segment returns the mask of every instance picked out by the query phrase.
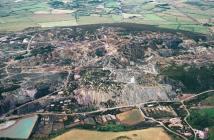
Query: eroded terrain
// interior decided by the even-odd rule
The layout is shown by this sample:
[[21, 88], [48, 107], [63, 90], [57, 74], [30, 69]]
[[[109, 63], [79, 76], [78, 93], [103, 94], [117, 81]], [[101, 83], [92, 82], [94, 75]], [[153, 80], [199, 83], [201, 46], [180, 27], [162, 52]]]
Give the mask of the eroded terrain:
[[[0, 40], [0, 63], [1, 67], [0, 80], [0, 94], [1, 96], [0, 115], [9, 114], [20, 114], [34, 112], [38, 111], [42, 112], [47, 111], [62, 112], [64, 111], [68, 113], [86, 111], [110, 107], [132, 105], [152, 101], [176, 101], [181, 93], [194, 93], [213, 88], [214, 84], [213, 77], [214, 50], [212, 41], [207, 40], [202, 36], [188, 36], [182, 33], [168, 32], [157, 32], [145, 30], [138, 28], [129, 30], [129, 26], [114, 27], [112, 26], [85, 26], [81, 27], [47, 29], [36, 31], [32, 30], [28, 30], [14, 34], [2, 34]], [[65, 99], [69, 99], [73, 102], [68, 105], [51, 108], [51, 103], [60, 104], [59, 102]], [[186, 74], [186, 78], [182, 77]]]

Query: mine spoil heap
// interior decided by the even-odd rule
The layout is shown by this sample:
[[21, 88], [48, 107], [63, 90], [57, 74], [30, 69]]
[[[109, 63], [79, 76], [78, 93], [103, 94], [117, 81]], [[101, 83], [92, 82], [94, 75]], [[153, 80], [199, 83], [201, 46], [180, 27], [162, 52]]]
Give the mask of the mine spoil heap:
[[[109, 26], [85, 28], [81, 27], [63, 28], [57, 28], [34, 31], [25, 31], [14, 34], [9, 34], [1, 35], [0, 44], [0, 115], [6, 114], [9, 110], [13, 113], [18, 114], [28, 113], [38, 111], [47, 111], [68, 112], [85, 111], [97, 108], [102, 108], [118, 106], [131, 105], [144, 102], [155, 101], [177, 101], [177, 96], [181, 91], [188, 92], [195, 92], [194, 88], [188, 91], [189, 87], [197, 85], [198, 89], [210, 88], [214, 86], [213, 76], [208, 76], [213, 72], [214, 56], [214, 50], [212, 42], [206, 40], [194, 39], [182, 33], [159, 32], [142, 30], [131, 31], [124, 27], [107, 27]], [[188, 71], [194, 71], [196, 75], [190, 78], [186, 81], [179, 77], [179, 74], [189, 76]], [[171, 72], [179, 72], [175, 77], [171, 76]], [[206, 85], [199, 83], [205, 79], [207, 80]], [[188, 85], [189, 81], [194, 81], [192, 85]], [[68, 102], [60, 101], [68, 98]], [[205, 71], [204, 77], [201, 75]]]

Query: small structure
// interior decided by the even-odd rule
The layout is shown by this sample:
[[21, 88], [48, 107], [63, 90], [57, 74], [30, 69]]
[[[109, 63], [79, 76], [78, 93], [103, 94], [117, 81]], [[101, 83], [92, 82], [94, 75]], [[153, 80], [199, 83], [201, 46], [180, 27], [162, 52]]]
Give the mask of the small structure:
[[77, 123], [81, 121], [77, 118], [77, 119], [74, 120], [74, 123]]
[[182, 122], [180, 118], [172, 118], [168, 121], [172, 124], [177, 124]]
[[188, 137], [192, 136], [192, 133], [188, 132], [184, 132], [186, 133], [183, 133], [183, 135]]
[[75, 80], [77, 80], [81, 78], [82, 77], [78, 74], [75, 74], [74, 77]]
[[198, 130], [196, 130], [196, 135], [201, 139], [208, 139], [208, 131], [205, 129], [204, 131]]
[[29, 39], [27, 38], [25, 38], [22, 43], [24, 44], [28, 44], [29, 43]]
[[58, 94], [59, 95], [63, 95], [65, 93], [63, 91], [59, 91]]
[[100, 117], [102, 118], [102, 122], [105, 123], [107, 122], [107, 120], [105, 116]]
[[180, 118], [172, 118], [169, 120], [170, 124], [168, 125], [171, 129], [171, 127], [180, 127], [182, 130], [184, 126], [183, 127], [182, 122]]

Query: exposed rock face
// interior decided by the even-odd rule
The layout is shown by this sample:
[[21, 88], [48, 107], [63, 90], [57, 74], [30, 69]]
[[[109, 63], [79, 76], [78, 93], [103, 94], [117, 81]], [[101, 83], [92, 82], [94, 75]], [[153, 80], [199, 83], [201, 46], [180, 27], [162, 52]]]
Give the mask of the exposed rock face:
[[77, 100], [79, 104], [88, 105], [95, 105], [99, 107], [100, 106], [102, 102], [108, 102], [106, 101], [111, 100], [114, 102], [118, 105], [122, 106], [139, 104], [144, 102], [155, 101], [170, 101], [169, 94], [171, 97], [176, 94], [172, 91], [172, 90], [171, 86], [167, 85], [164, 85], [160, 87], [148, 87], [132, 84], [128, 84], [124, 86], [122, 90], [113, 92], [111, 91], [107, 92], [96, 90], [84, 88], [80, 89], [75, 92], [75, 97]]
[[171, 94], [171, 89], [167, 89], [170, 87], [161, 86], [163, 87], [147, 87], [131, 84], [130, 85], [126, 85], [122, 91], [122, 93], [120, 97], [118, 98], [122, 98], [122, 102], [129, 105], [130, 104], [136, 104], [151, 101], [168, 101], [170, 100], [168, 96], [168, 94]]

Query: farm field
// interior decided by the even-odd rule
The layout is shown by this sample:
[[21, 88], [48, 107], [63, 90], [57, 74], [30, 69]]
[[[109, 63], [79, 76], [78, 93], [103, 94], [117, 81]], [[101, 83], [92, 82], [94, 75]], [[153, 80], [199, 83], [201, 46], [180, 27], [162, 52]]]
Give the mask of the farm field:
[[160, 27], [178, 30], [192, 31], [193, 32], [208, 34], [213, 32], [214, 18], [214, 4], [211, 2], [202, 0], [202, 2], [200, 1], [193, 2], [188, 0], [179, 0], [175, 1], [169, 0], [154, 1], [142, 0], [128, 0], [124, 1], [114, 0], [102, 0], [99, 2], [95, 1], [83, 0], [78, 1], [74, 0], [73, 1], [69, 0], [65, 1], [61, 0], [2, 0], [0, 3], [0, 32], [15, 31], [19, 31], [29, 27], [44, 27], [67, 26], [71, 26], [91, 24], [114, 23], [123, 22], [144, 24], [155, 25]]
[[159, 140], [171, 140], [171, 137], [166, 133], [165, 133], [164, 129], [160, 128], [148, 128], [150, 129], [138, 130], [122, 132], [104, 132], [92, 131], [88, 130], [74, 129], [63, 134], [55, 138], [54, 140], [93, 140], [101, 140], [99, 139], [106, 140], [119, 140], [124, 139], [145, 140], [152, 140], [150, 139]]
[[134, 125], [139, 123], [145, 120], [144, 119], [144, 118], [138, 109], [135, 109], [125, 112], [122, 113], [117, 115], [117, 117], [120, 121], [121, 123], [129, 125]]

